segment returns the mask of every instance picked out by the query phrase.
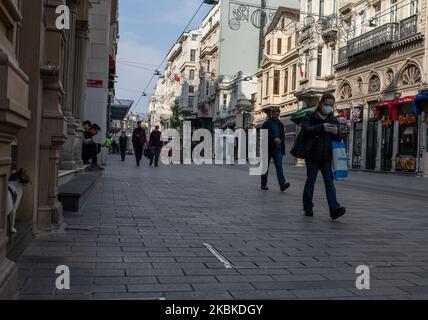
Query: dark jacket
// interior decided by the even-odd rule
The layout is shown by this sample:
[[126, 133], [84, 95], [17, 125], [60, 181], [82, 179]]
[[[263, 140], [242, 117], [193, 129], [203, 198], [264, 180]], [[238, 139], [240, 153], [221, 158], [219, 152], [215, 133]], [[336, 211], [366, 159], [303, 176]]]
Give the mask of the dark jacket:
[[125, 136], [126, 137], [120, 136], [119, 141], [120, 146], [122, 147], [126, 147], [128, 142], [128, 138], [129, 137]]
[[280, 133], [280, 136], [278, 137], [275, 136], [272, 127], [272, 125], [274, 121], [271, 117], [263, 125], [263, 129], [267, 129], [268, 131], [268, 139], [269, 145], [268, 143], [269, 154], [271, 155], [274, 153], [276, 144], [274, 140], [276, 139], [274, 138], [280, 138], [281, 140], [282, 154], [285, 155], [285, 129], [283, 124], [278, 120]]
[[161, 132], [159, 131], [153, 131], [150, 136], [149, 145], [151, 147], [161, 147], [163, 146], [163, 142], [161, 140]]
[[[325, 120], [321, 119], [316, 111], [314, 112], [308, 112], [305, 116], [302, 126], [302, 132], [307, 140], [307, 144], [310, 145], [306, 158], [309, 160], [323, 160], [330, 161], [332, 158], [332, 141], [342, 141], [342, 138], [338, 121], [332, 112]], [[323, 124], [328, 123], [335, 124], [338, 128], [338, 134], [334, 135], [325, 131]]]
[[132, 143], [135, 145], [144, 145], [147, 141], [147, 139], [145, 129], [141, 128], [138, 128], [134, 129], [132, 137]]

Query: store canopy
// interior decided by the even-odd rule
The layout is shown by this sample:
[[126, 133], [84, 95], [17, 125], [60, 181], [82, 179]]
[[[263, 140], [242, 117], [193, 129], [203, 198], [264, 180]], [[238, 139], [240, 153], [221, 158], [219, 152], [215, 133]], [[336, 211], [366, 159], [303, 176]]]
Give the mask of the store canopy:
[[422, 104], [428, 105], [428, 90], [425, 91], [423, 91], [417, 95], [416, 96], [413, 105], [414, 112], [417, 114], [421, 114], [422, 112]]
[[383, 115], [382, 111], [385, 106], [386, 108], [387, 106], [389, 115], [393, 121], [398, 120], [399, 114], [398, 106], [408, 103], [412, 103], [414, 102], [416, 97], [414, 96], [407, 96], [402, 98], [390, 100], [381, 101], [377, 103], [376, 108], [376, 114], [377, 120], [381, 120]]
[[134, 102], [133, 100], [129, 100], [119, 99], [115, 98], [113, 103], [111, 106], [111, 112], [110, 119], [113, 120], [117, 120], [122, 121], [126, 116], [130, 110]]
[[298, 125], [302, 122], [305, 116], [308, 112], [313, 112], [318, 108], [316, 107], [310, 107], [298, 111], [294, 113], [291, 117], [291, 121]]

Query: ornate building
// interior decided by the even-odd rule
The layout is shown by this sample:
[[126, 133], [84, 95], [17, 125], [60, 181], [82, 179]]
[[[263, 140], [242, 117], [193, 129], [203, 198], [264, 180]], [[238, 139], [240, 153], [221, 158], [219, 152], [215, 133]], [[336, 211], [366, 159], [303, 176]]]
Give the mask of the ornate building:
[[393, 0], [371, 1], [341, 0], [339, 6], [340, 18], [347, 22], [351, 27], [340, 43], [338, 62], [335, 66], [337, 73], [337, 88], [336, 92], [338, 108], [351, 123], [350, 136], [348, 147], [349, 155], [349, 163], [354, 169], [427, 173], [426, 154], [426, 127], [424, 115], [415, 113], [412, 103], [426, 81], [426, 72], [427, 1], [410, 0], [398, 2]]
[[298, 42], [299, 60], [298, 69], [299, 77], [298, 88], [295, 94], [299, 100], [302, 108], [316, 106], [321, 95], [327, 92], [334, 93], [336, 84], [335, 75], [335, 71], [333, 67], [337, 53], [337, 28], [336, 18], [337, 14], [338, 0], [327, 1], [323, 0], [300, 0], [300, 20], [298, 32]]
[[297, 34], [292, 32], [288, 32], [287, 26], [293, 25], [299, 21], [299, 10], [284, 7], [280, 7], [267, 31], [264, 40], [264, 54], [262, 62], [257, 74], [258, 83], [257, 88], [257, 98], [254, 110], [255, 114], [254, 118], [256, 126], [260, 127], [266, 119], [268, 113], [271, 107], [279, 107], [281, 111], [281, 120], [285, 125], [288, 148], [293, 144], [297, 126], [290, 121], [290, 115], [298, 110], [298, 101], [295, 95], [297, 88], [297, 77], [299, 57], [297, 47]]

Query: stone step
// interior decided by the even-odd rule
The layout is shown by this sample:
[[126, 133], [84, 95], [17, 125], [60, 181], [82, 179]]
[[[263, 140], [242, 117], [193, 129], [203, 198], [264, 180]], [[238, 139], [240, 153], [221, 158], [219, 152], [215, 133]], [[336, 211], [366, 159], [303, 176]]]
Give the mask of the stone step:
[[90, 194], [92, 190], [95, 186], [102, 174], [102, 171], [98, 171], [94, 172], [85, 172], [76, 176], [71, 180], [63, 185], [59, 186], [58, 200], [62, 203], [64, 211], [73, 212], [78, 212]]

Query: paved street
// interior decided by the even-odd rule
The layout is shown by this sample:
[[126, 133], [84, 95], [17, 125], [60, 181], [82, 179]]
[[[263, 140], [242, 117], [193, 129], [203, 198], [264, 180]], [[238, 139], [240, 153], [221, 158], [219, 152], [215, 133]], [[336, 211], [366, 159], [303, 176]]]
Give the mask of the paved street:
[[[147, 164], [138, 169], [130, 157], [124, 165], [119, 160], [119, 156], [112, 156], [102, 179], [81, 212], [77, 214], [65, 214], [65, 221], [68, 225], [92, 227], [89, 231], [82, 230], [66, 231], [38, 235], [18, 261], [21, 292], [22, 299], [327, 299], [405, 299], [428, 298], [428, 232], [427, 201], [428, 179], [414, 177], [353, 172], [349, 181], [336, 184], [341, 203], [348, 208], [347, 214], [337, 222], [330, 222], [321, 178], [316, 192], [315, 201], [317, 205], [314, 218], [304, 217], [301, 208], [301, 195], [304, 183], [304, 169], [285, 167], [292, 188], [284, 194], [280, 193], [273, 171], [269, 181], [270, 192], [259, 191], [259, 177], [249, 176], [247, 166], [176, 166], [149, 168]], [[71, 290], [61, 291], [55, 289], [55, 270], [58, 265], [67, 265], [71, 271]], [[361, 264], [371, 267], [371, 290], [357, 290], [355, 268]]]

